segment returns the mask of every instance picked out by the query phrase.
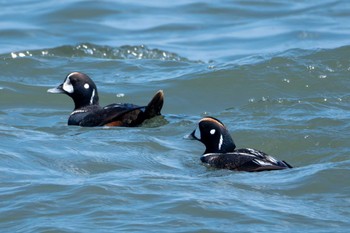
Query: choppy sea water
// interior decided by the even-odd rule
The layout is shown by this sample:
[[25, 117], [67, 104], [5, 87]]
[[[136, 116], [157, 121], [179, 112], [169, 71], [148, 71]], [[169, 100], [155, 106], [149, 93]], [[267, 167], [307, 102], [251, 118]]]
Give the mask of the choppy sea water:
[[[350, 225], [350, 159], [350, 97], [349, 93], [350, 53], [350, 4], [346, 1], [199, 1], [183, 0], [174, 2], [162, 1], [143, 2], [135, 1], [0, 1], [0, 107], [0, 232], [266, 232], [348, 232]], [[66, 75], [73, 71], [80, 71], [88, 74], [98, 85], [101, 105], [117, 102], [146, 104], [158, 89], [165, 91], [165, 104], [162, 117], [155, 118], [136, 128], [91, 128], [69, 127], [65, 124], [74, 104], [67, 96], [47, 94], [46, 90], [62, 82]], [[296, 166], [291, 170], [251, 173], [211, 169], [202, 165], [198, 159], [205, 149], [200, 143], [183, 139], [194, 129], [198, 119], [207, 115], [217, 117], [227, 125], [238, 147], [254, 147]]]

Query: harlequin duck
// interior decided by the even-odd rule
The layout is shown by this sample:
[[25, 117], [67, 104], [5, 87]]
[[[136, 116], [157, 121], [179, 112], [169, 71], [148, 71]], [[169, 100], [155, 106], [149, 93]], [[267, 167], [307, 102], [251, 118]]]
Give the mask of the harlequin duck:
[[212, 117], [205, 117], [200, 120], [197, 127], [190, 135], [190, 137], [203, 143], [207, 147], [201, 158], [201, 161], [213, 167], [223, 169], [227, 169], [239, 171], [246, 171], [253, 172], [269, 170], [279, 170], [293, 167], [284, 161], [280, 161], [265, 153], [257, 150], [248, 148], [240, 149], [236, 149], [236, 146], [228, 131], [223, 123], [217, 119]]
[[132, 104], [128, 104], [124, 103], [120, 104], [112, 104], [102, 107], [99, 104], [99, 100], [97, 88], [94, 82], [85, 74], [78, 72], [75, 72], [68, 74], [63, 83], [57, 87], [48, 90], [49, 93], [61, 93], [66, 94], [73, 99], [75, 106], [68, 120], [68, 125], [76, 125], [88, 127], [99, 126], [124, 126], [131, 127], [140, 125], [145, 120], [159, 115], [163, 105], [164, 97], [163, 91], [158, 91], [147, 106], [139, 106]]

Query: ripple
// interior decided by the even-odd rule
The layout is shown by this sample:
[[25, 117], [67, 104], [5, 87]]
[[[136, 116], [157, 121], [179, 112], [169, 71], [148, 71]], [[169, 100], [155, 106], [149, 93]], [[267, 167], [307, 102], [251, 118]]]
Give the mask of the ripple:
[[119, 47], [102, 46], [94, 44], [88, 43], [82, 43], [74, 46], [66, 45], [54, 48], [46, 49], [34, 50], [15, 52], [11, 52], [9, 56], [5, 54], [0, 55], [3, 59], [10, 57], [14, 59], [19, 58], [35, 56], [38, 57], [78, 57], [89, 57], [105, 59], [149, 59], [165, 61], [192, 62], [200, 62], [198, 61], [192, 61], [186, 58], [182, 57], [175, 53], [170, 52], [159, 49], [151, 49], [144, 45], [134, 46], [126, 45]]
[[[26, 0], [1, 2], [0, 39], [2, 43], [0, 59], [0, 125], [1, 229], [10, 232], [46, 232], [55, 231], [74, 232], [115, 231], [152, 232], [247, 232], [347, 232], [349, 228], [349, 156], [350, 108], [349, 82], [350, 60], [348, 5], [345, 1], [326, 0], [321, 2], [311, 1], [211, 1], [181, 0], [170, 3], [165, 1], [43, 1]], [[47, 94], [46, 90], [62, 82], [66, 74], [77, 70], [89, 74], [98, 85], [102, 105], [119, 101], [145, 104], [156, 90], [163, 89], [166, 96], [162, 117], [152, 120], [137, 128], [90, 128], [68, 127], [66, 122], [73, 105], [68, 96]], [[292, 164], [295, 169], [262, 173], [244, 173], [207, 168], [199, 159], [204, 149], [201, 143], [182, 139], [192, 131], [198, 120], [205, 115], [213, 115], [226, 124], [238, 146], [258, 148]]]

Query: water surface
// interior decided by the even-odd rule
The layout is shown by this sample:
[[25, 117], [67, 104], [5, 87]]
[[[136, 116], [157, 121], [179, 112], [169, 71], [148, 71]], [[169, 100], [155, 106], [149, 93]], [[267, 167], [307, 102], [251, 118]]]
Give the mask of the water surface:
[[[154, 1], [149, 3], [136, 1], [44, 1], [0, 1], [0, 71], [0, 226], [3, 232], [276, 232], [347, 232], [350, 226], [349, 166], [350, 98], [349, 92], [350, 52], [350, 4], [346, 1], [216, 1], [199, 1], [183, 0], [174, 2]], [[94, 79], [99, 90], [100, 102], [103, 106], [114, 102], [129, 102], [142, 105], [147, 103], [158, 89], [165, 91], [165, 104], [162, 117], [155, 118], [136, 128], [92, 128], [68, 127], [66, 122], [74, 104], [67, 96], [48, 94], [46, 90], [61, 83], [67, 74], [73, 71], [85, 72]], [[184, 139], [195, 127], [198, 120], [207, 115], [217, 117], [227, 125], [238, 147], [254, 147], [296, 166], [290, 170], [255, 173], [242, 173], [206, 168], [199, 159], [205, 148], [200, 143]]]

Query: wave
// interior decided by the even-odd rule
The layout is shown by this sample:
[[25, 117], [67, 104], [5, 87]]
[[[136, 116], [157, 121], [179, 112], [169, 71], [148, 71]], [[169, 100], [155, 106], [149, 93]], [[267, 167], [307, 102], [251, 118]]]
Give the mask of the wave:
[[167, 61], [190, 62], [194, 62], [196, 63], [200, 61], [192, 61], [175, 53], [155, 48], [153, 50], [145, 45], [126, 45], [118, 47], [114, 47], [103, 45], [98, 45], [90, 43], [81, 43], [76, 45], [65, 45], [57, 47], [45, 49], [30, 50], [26, 51], [18, 51], [4, 54], [0, 55], [0, 57], [5, 59], [7, 58], [34, 57], [79, 57], [86, 57], [106, 59], [143, 59], [162, 60]]

